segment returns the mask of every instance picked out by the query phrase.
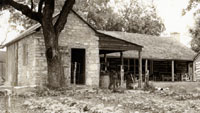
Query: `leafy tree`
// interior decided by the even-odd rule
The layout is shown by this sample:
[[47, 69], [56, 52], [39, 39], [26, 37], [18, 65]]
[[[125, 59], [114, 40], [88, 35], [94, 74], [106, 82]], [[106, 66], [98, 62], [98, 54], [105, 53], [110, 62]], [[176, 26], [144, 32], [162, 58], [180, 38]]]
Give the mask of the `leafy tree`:
[[195, 24], [194, 28], [192, 28], [188, 31], [191, 33], [192, 37], [191, 45], [192, 49], [196, 52], [199, 52], [200, 50], [200, 17], [197, 17], [196, 21], [195, 19]]
[[[17, 10], [28, 18], [40, 23], [42, 28], [45, 42], [46, 50], [46, 55], [48, 67], [48, 80], [49, 86], [54, 88], [64, 86], [65, 84], [66, 83], [62, 82], [63, 73], [63, 69], [61, 65], [61, 58], [60, 53], [58, 49], [58, 39], [61, 32], [64, 28], [64, 27], [67, 22], [67, 18], [70, 11], [75, 3], [75, 0], [67, 0], [63, 1], [63, 5], [60, 11], [57, 21], [53, 25], [53, 15], [55, 10], [55, 6], [57, 2], [57, 0], [35, 0], [31, 0], [27, 2], [24, 2], [24, 0], [20, 0], [16, 1], [12, 0], [0, 0], [1, 8], [4, 7], [8, 7], [10, 6]], [[62, 1], [60, 0], [58, 0], [58, 1]]]
[[184, 15], [189, 11], [193, 9], [197, 10], [194, 12], [195, 20], [195, 26], [193, 28], [189, 29], [189, 31], [192, 36], [191, 46], [192, 48], [195, 52], [199, 52], [200, 50], [200, 8], [197, 7], [200, 5], [200, 1], [198, 0], [190, 0], [186, 9], [183, 10], [183, 15]]
[[92, 0], [86, 1], [78, 0], [74, 8], [79, 14], [83, 17], [92, 25], [97, 29], [100, 30], [119, 31], [123, 31], [135, 33], [147, 34], [154, 35], [158, 35], [165, 30], [165, 27], [162, 21], [158, 16], [156, 13], [156, 9], [152, 2], [152, 4], [148, 6], [142, 4], [137, 1], [139, 0], [131, 0], [130, 4], [121, 4], [125, 1], [114, 1], [118, 3], [115, 4], [120, 4], [122, 8], [121, 9], [119, 8], [117, 12], [113, 10], [116, 10], [110, 5], [109, 4], [110, 0], [101, 0], [103, 1]]

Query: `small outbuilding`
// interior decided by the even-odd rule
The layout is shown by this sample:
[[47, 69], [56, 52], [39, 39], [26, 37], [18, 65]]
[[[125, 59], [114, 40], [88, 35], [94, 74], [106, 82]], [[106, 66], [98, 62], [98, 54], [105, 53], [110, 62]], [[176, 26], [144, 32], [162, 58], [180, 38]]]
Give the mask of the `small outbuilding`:
[[193, 67], [195, 78], [194, 77], [195, 81], [200, 81], [200, 53], [198, 53], [194, 58]]

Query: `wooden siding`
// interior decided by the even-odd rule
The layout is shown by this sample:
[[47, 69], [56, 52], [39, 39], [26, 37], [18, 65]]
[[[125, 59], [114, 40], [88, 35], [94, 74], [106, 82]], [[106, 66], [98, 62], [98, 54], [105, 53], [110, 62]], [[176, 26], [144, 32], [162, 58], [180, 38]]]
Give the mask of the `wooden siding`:
[[193, 64], [193, 73], [194, 73], [193, 77], [193, 81], [200, 81], [200, 54], [198, 54], [195, 58]]
[[18, 43], [14, 43], [16, 44], [11, 45], [8, 47], [7, 48], [7, 73], [6, 82], [7, 80], [10, 84], [11, 82], [11, 85], [15, 86], [17, 85], [18, 77], [17, 78], [18, 72]]
[[[0, 62], [0, 80], [1, 80], [1, 77], [2, 79], [5, 79], [5, 65], [7, 64], [5, 62]], [[0, 81], [1, 82], [1, 81]]]

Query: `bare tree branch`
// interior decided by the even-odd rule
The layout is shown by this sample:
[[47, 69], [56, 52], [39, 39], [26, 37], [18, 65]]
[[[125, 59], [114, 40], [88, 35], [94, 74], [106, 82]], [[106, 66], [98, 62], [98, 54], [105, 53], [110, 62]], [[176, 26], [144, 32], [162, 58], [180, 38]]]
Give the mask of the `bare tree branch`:
[[54, 27], [55, 30], [58, 36], [60, 33], [63, 29], [67, 21], [68, 14], [69, 14], [72, 8], [75, 3], [75, 0], [66, 0], [63, 7], [57, 20], [54, 26]]
[[33, 12], [34, 5], [33, 0], [31, 0], [31, 9]]
[[30, 18], [31, 19], [32, 19], [39, 22], [39, 23], [43, 22], [41, 21], [42, 15], [43, 14], [39, 13], [33, 11], [26, 5], [21, 4], [16, 2], [12, 0], [5, 0], [5, 3], [13, 7], [17, 10], [21, 12], [23, 13], [21, 14], [23, 14]]
[[44, 3], [44, 0], [40, 0], [38, 4], [38, 13], [41, 13], [42, 11], [42, 7]]

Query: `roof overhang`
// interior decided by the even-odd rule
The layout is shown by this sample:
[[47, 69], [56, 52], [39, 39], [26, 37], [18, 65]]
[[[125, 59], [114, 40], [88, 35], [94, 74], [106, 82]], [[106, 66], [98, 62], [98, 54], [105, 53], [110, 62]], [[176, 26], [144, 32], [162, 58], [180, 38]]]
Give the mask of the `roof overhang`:
[[100, 54], [104, 54], [116, 52], [129, 51], [131, 50], [142, 51], [143, 46], [133, 43], [120, 39], [114, 37], [100, 32], [97, 32], [97, 34], [99, 38], [99, 46]]

